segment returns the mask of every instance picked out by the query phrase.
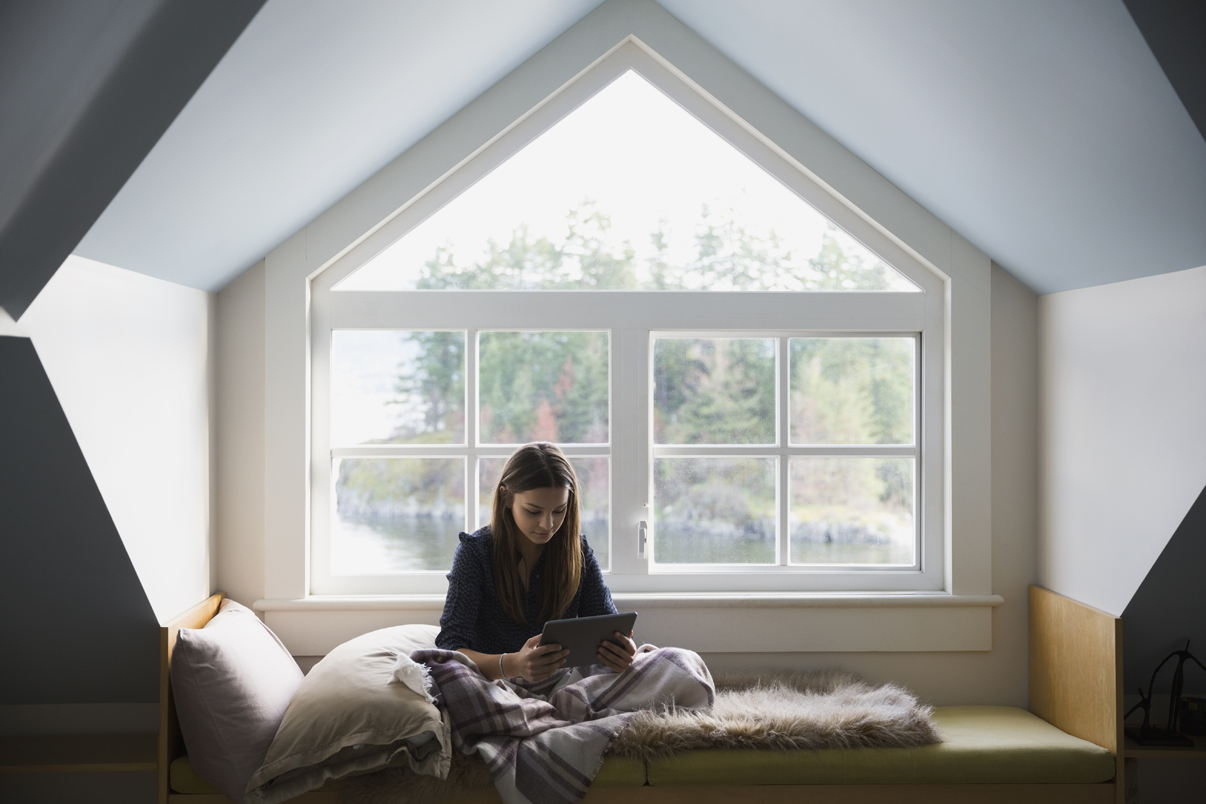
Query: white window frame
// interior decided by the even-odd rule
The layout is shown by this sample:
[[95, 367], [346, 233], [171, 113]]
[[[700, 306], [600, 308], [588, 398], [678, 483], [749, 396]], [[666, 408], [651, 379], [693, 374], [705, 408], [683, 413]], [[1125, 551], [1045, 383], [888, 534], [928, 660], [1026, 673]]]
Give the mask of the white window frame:
[[[539, 329], [608, 329], [612, 336], [612, 563], [608, 582], [614, 592], [922, 592], [948, 589], [949, 574], [948, 342], [945, 282], [883, 230], [786, 157], [767, 140], [632, 41], [624, 43], [408, 204], [312, 279], [310, 286], [310, 593], [315, 594], [443, 594], [444, 573], [416, 573], [348, 579], [331, 576], [324, 562], [330, 518], [329, 349], [333, 329], [508, 330], [531, 328], [507, 309], [537, 297], [544, 311]], [[333, 287], [629, 69], [633, 69], [917, 285], [922, 292], [727, 293], [681, 292], [334, 291]], [[689, 568], [651, 573], [648, 559], [637, 555], [637, 522], [651, 520], [650, 356], [651, 332], [767, 333], [779, 337], [840, 334], [903, 334], [919, 336], [916, 513], [920, 521], [920, 566], [912, 569], [791, 569], [769, 572], [738, 568]], [[467, 447], [373, 448], [377, 454], [469, 454], [466, 494], [476, 493], [476, 456], [500, 452], [475, 445], [471, 428]], [[775, 448], [775, 454], [805, 453], [809, 448]], [[469, 348], [469, 388], [477, 380]], [[631, 369], [616, 382], [617, 360]], [[584, 446], [566, 451], [598, 453]]]

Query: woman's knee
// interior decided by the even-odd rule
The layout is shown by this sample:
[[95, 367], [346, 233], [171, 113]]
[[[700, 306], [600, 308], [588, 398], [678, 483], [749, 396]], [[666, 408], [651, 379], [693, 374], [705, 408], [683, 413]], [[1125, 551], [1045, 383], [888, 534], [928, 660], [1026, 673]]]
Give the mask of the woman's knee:
[[672, 647], [662, 647], [651, 650], [644, 654], [639, 654], [637, 658], [644, 658], [648, 661], [660, 661], [669, 662], [684, 668], [707, 668], [699, 654], [687, 649]]

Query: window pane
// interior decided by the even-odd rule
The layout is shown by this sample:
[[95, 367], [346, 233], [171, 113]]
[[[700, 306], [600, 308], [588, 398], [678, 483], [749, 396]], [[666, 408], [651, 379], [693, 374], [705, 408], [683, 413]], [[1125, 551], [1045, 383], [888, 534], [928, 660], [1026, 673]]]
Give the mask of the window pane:
[[753, 291], [870, 290], [918, 291], [916, 286], [642, 77], [628, 71], [337, 285], [336, 290], [478, 289], [592, 290], [605, 289]]
[[479, 336], [479, 358], [480, 442], [488, 444], [519, 444], [535, 441], [562, 443], [607, 443], [609, 407], [609, 335], [605, 332], [482, 332]]
[[331, 368], [332, 446], [384, 443], [464, 443], [465, 332], [426, 332], [337, 330], [332, 332]]
[[[581, 496], [580, 503], [581, 529], [591, 547], [602, 570], [609, 571], [610, 522], [609, 457], [585, 458], [574, 457], [569, 459], [578, 478]], [[479, 527], [486, 525], [491, 521], [494, 490], [507, 459], [500, 457], [479, 459]]]
[[655, 444], [772, 444], [776, 443], [775, 368], [776, 339], [654, 339], [654, 420]]
[[916, 533], [914, 522], [914, 460], [910, 458], [857, 458], [804, 457], [790, 459], [791, 502], [790, 507], [790, 562], [794, 564], [879, 564], [914, 565]]
[[335, 481], [335, 510], [332, 519], [331, 546], [332, 575], [381, 574], [415, 571], [448, 571], [465, 519], [464, 458], [388, 458], [384, 459], [335, 459], [332, 464]]
[[915, 339], [911, 338], [792, 338], [789, 343], [791, 359], [791, 442], [796, 444], [913, 444]]
[[655, 512], [654, 558], [657, 563], [697, 564], [773, 564], [777, 561], [776, 494], [776, 460], [772, 458], [660, 458], [654, 460], [654, 490]]

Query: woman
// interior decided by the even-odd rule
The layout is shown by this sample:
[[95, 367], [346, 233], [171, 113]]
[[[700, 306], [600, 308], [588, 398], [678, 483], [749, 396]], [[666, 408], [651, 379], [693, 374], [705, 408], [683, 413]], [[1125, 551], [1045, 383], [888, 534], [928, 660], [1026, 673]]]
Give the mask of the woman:
[[[535, 682], [546, 679], [563, 666], [568, 652], [557, 645], [538, 645], [545, 621], [617, 613], [593, 552], [580, 531], [579, 489], [576, 475], [563, 453], [547, 441], [521, 446], [506, 463], [495, 489], [491, 523], [472, 534], [463, 534], [453, 561], [437, 647], [458, 651], [469, 657], [487, 679], [520, 678]], [[604, 641], [597, 652], [598, 662], [618, 673], [631, 667], [637, 649], [630, 636], [615, 632], [616, 642]]]

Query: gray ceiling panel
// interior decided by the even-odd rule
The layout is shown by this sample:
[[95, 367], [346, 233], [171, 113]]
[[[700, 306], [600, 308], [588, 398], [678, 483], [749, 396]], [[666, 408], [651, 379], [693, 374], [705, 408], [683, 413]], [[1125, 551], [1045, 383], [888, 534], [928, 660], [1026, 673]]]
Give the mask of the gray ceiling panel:
[[256, 12], [263, 0], [213, 0], [203, 3], [172, 0], [80, 0], [48, 3], [37, 0], [10, 0], [0, 6], [0, 304], [12, 317], [19, 317], [97, 219]]
[[1185, 107], [1201, 133], [1206, 137], [1206, 4], [1197, 0], [1124, 0], [1128, 9]]

